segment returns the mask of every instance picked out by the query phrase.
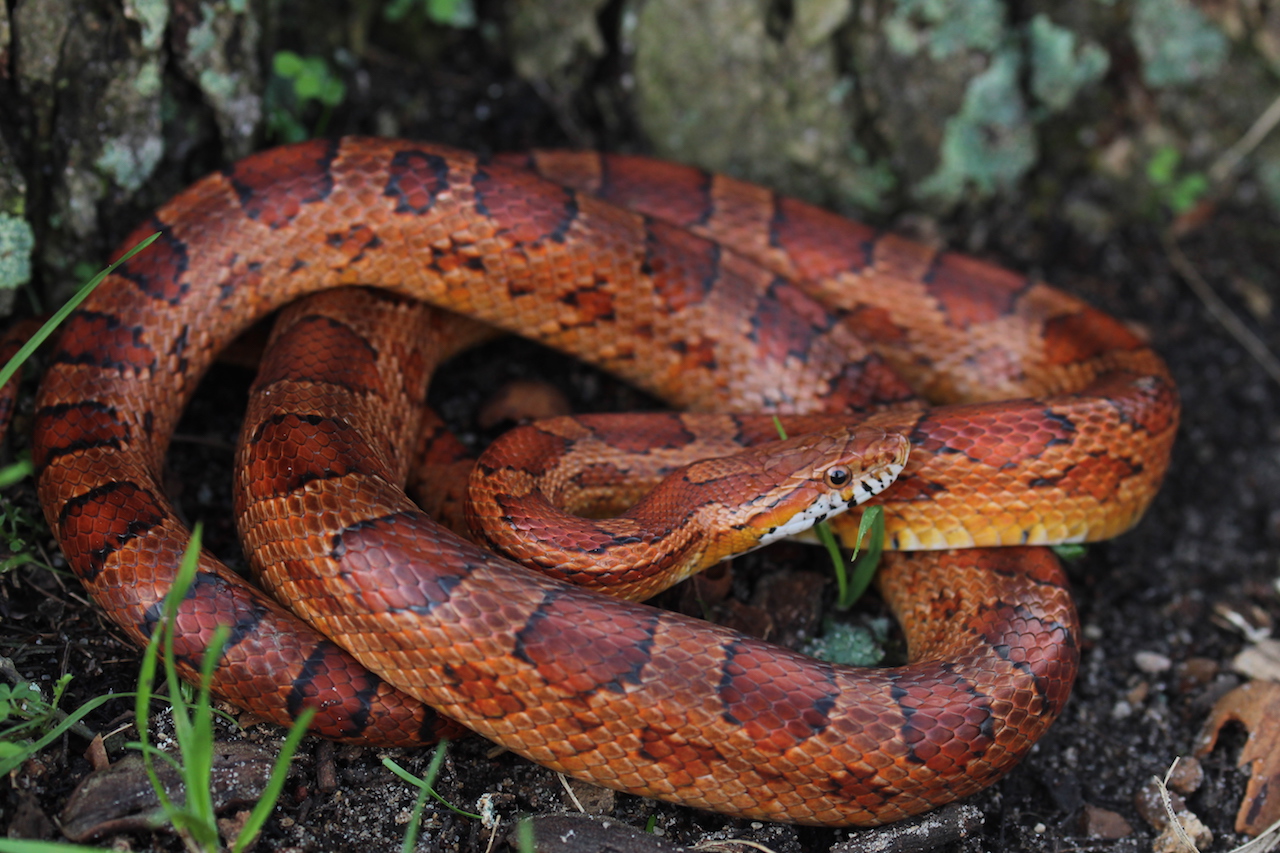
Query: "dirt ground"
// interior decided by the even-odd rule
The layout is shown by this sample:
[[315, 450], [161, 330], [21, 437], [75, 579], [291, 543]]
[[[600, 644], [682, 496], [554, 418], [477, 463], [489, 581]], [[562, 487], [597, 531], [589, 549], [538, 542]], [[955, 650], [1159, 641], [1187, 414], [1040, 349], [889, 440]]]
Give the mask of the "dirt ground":
[[[1212, 616], [1216, 607], [1256, 608], [1275, 617], [1280, 478], [1274, 410], [1275, 389], [1260, 368], [1217, 328], [1170, 270], [1168, 256], [1152, 234], [1132, 232], [1102, 246], [1054, 245], [1039, 255], [1048, 278], [1142, 328], [1169, 360], [1183, 396], [1183, 426], [1171, 474], [1153, 508], [1135, 532], [1095, 547], [1070, 567], [1086, 639], [1079, 683], [1062, 718], [1019, 768], [1000, 784], [969, 801], [985, 818], [979, 833], [952, 850], [1147, 849], [1154, 831], [1135, 809], [1135, 794], [1178, 755], [1186, 755], [1213, 699], [1241, 680], [1228, 669], [1243, 640]], [[63, 706], [67, 708], [102, 692], [132, 687], [138, 655], [87, 605], [75, 581], [31, 566], [0, 577], [0, 649], [24, 676], [45, 685], [66, 671], [76, 675]], [[307, 741], [262, 849], [389, 849], [399, 841], [414, 793], [379, 766], [377, 750], [326, 745]], [[213, 373], [175, 448], [173, 486], [187, 515], [205, 519], [214, 549], [233, 554], [225, 484], [246, 370], [223, 366]], [[469, 809], [487, 793], [505, 826], [518, 815], [563, 810], [567, 799], [553, 775], [511, 755], [491, 755], [487, 744], [473, 741], [452, 745], [438, 789], [452, 802]], [[1184, 243], [1193, 263], [1238, 307], [1277, 292], [1273, 266], [1267, 263], [1272, 226], [1228, 209]], [[497, 362], [470, 356], [436, 396], [455, 418], [474, 408], [481, 388], [493, 387], [501, 378], [542, 372], [586, 406], [629, 395], [555, 356], [537, 357], [526, 344], [496, 348]], [[684, 843], [727, 837], [754, 839], [776, 851], [825, 850], [848, 833], [758, 825], [617, 795], [611, 814], [636, 826], [652, 818], [668, 839]], [[63, 808], [70, 790], [88, 771], [84, 741], [73, 736], [52, 747], [12, 777], [3, 790], [11, 833], [36, 810], [51, 819]], [[1188, 804], [1207, 822], [1224, 850], [1243, 781], [1229, 749], [1206, 760], [1207, 781]], [[486, 850], [490, 831], [441, 807], [428, 806], [422, 850]], [[737, 588], [749, 599], [752, 580], [794, 559], [811, 571], [822, 569], [818, 552], [796, 547], [737, 572]], [[1115, 841], [1087, 837], [1082, 820], [1087, 808], [1111, 809], [1125, 818], [1133, 832]], [[109, 733], [132, 707], [121, 701], [89, 717], [90, 728]], [[128, 835], [129, 849], [178, 849], [164, 835]], [[257, 725], [248, 739], [271, 745], [280, 733]], [[398, 755], [407, 768], [422, 772], [428, 755]], [[31, 506], [28, 486], [9, 493], [15, 505]], [[1170, 665], [1151, 664], [1141, 651], [1165, 657]]]
[[[945, 243], [1038, 275], [1135, 324], [1168, 359], [1183, 397], [1183, 423], [1171, 472], [1155, 505], [1134, 532], [1094, 547], [1069, 567], [1085, 632], [1082, 666], [1072, 699], [1055, 727], [1004, 781], [967, 801], [982, 818], [969, 836], [940, 849], [971, 851], [1147, 850], [1156, 832], [1135, 805], [1135, 796], [1178, 755], [1186, 755], [1214, 699], [1242, 680], [1229, 669], [1244, 640], [1214, 614], [1225, 607], [1271, 621], [1279, 614], [1277, 550], [1280, 537], [1280, 428], [1275, 416], [1279, 388], [1207, 314], [1173, 269], [1156, 227], [1121, 230], [1097, 243], [1062, 227], [1031, 231], [1015, 212], [996, 207], [935, 224]], [[74, 579], [31, 566], [0, 575], [0, 651], [22, 676], [45, 686], [67, 671], [76, 675], [62, 705], [68, 709], [107, 691], [133, 688], [139, 654], [90, 606]], [[376, 749], [331, 746], [312, 739], [304, 743], [293, 775], [257, 849], [314, 851], [398, 849], [415, 791], [383, 769]], [[568, 810], [562, 784], [548, 771], [473, 739], [451, 745], [437, 789], [449, 801], [471, 811], [484, 796], [498, 817], [497, 840], [483, 823], [428, 804], [419, 851], [506, 850], [504, 836], [518, 816]], [[248, 372], [224, 365], [213, 372], [174, 449], [172, 487], [187, 517], [204, 519], [212, 548], [234, 558], [227, 483], [237, 419]], [[1225, 204], [1181, 243], [1190, 260], [1233, 307], [1276, 344], [1276, 224], [1247, 204]], [[579, 407], [612, 406], [633, 396], [592, 372], [520, 344], [504, 344], [447, 372], [435, 400], [464, 430], [484, 389], [510, 376], [542, 375], [566, 390]], [[724, 838], [750, 839], [780, 853], [827, 850], [848, 838], [870, 845], [878, 833], [806, 829], [738, 821], [622, 795], [605, 795], [606, 812], [635, 827], [651, 821], [663, 837], [679, 845]], [[0, 815], [10, 837], [50, 837], [72, 789], [90, 770], [83, 739], [69, 735], [0, 784]], [[1241, 734], [1203, 762], [1207, 779], [1187, 803], [1214, 832], [1213, 849], [1227, 849], [1245, 776], [1234, 765]], [[734, 594], [747, 601], [760, 580], [776, 571], [821, 571], [823, 558], [815, 551], [791, 546], [735, 569]], [[108, 704], [85, 720], [92, 730], [107, 734], [110, 754], [121, 755], [131, 701]], [[503, 121], [522, 129], [490, 135], [489, 144], [563, 141], [540, 129], [547, 118], [513, 109]], [[180, 850], [173, 836], [142, 830], [107, 836], [96, 844], [131, 850]], [[1114, 838], [1091, 837], [1087, 815], [1115, 811], [1129, 826]], [[29, 484], [5, 492], [6, 512], [36, 512]], [[280, 731], [258, 724], [241, 737], [269, 747], [279, 742]], [[409, 771], [422, 773], [431, 754], [392, 753]], [[52, 563], [59, 562], [48, 540], [38, 543]]]

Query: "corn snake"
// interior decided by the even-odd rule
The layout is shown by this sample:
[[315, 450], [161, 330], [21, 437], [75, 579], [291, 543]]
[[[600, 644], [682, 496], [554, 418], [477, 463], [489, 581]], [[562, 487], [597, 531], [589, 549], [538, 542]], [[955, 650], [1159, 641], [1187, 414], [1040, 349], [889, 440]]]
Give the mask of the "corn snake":
[[[36, 456], [42, 503], [69, 560], [110, 616], [141, 640], [186, 538], [157, 485], [157, 472], [176, 414], [217, 347], [254, 318], [305, 292], [344, 284], [376, 283], [536, 337], [587, 357], [678, 405], [722, 410], [769, 409], [832, 414], [881, 402], [898, 404], [869, 422], [901, 426], [912, 441], [912, 461], [885, 506], [894, 545], [924, 547], [1038, 543], [1112, 536], [1136, 522], [1163, 474], [1177, 420], [1176, 394], [1160, 359], [1118, 323], [1054, 290], [970, 259], [935, 252], [732, 181], [640, 161], [545, 157], [536, 166], [636, 209], [639, 215], [534, 179], [526, 171], [429, 146], [372, 139], [267, 151], [200, 182], [160, 210], [138, 233], [163, 230], [161, 242], [117, 272], [70, 322], [38, 402]], [[1062, 707], [1075, 671], [1074, 618], [1058, 567], [1039, 549], [938, 552], [890, 561], [882, 585], [925, 659], [909, 671], [866, 674], [820, 664], [723, 631], [519, 575], [397, 510], [345, 522], [326, 543], [344, 567], [377, 568], [410, 529], [432, 542], [432, 565], [403, 586], [352, 580], [358, 610], [326, 615], [362, 659], [393, 664], [398, 685], [534, 760], [626, 790], [746, 816], [811, 823], [873, 823], [896, 819], [979, 789], [1011, 767]], [[205, 557], [204, 572], [180, 619], [193, 659], [214, 619], [237, 625], [215, 687], [233, 701], [284, 721], [328, 687], [320, 725], [332, 736], [400, 743], [418, 741], [438, 726], [433, 717]], [[946, 408], [912, 407], [912, 386]], [[591, 660], [566, 662], [565, 651], [591, 652]], [[975, 510], [973, 500], [993, 492], [1001, 498]], [[965, 642], [944, 636], [960, 624]]]

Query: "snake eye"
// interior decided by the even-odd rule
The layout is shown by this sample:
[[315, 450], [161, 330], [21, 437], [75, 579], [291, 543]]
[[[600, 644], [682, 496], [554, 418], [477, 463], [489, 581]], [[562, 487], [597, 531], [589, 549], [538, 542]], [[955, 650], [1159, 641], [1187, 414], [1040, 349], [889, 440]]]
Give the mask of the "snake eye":
[[824, 480], [829, 487], [836, 488], [840, 488], [847, 484], [852, 478], [852, 473], [848, 467], [843, 465], [838, 465], [830, 467], [824, 474]]

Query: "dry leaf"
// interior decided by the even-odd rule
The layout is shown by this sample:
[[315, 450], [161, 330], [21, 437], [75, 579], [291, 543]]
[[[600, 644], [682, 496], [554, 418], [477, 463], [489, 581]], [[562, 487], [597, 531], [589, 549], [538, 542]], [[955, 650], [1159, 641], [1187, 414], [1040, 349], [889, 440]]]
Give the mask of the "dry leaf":
[[1236, 688], [1219, 699], [1197, 740], [1196, 755], [1204, 755], [1212, 750], [1223, 726], [1230, 722], [1238, 722], [1248, 730], [1249, 737], [1238, 758], [1238, 766], [1250, 765], [1250, 777], [1243, 802], [1237, 815], [1235, 831], [1255, 836], [1280, 819], [1280, 684], [1267, 681], [1253, 681]]
[[1266, 638], [1246, 646], [1232, 661], [1231, 665], [1233, 670], [1252, 679], [1280, 681], [1280, 639]]

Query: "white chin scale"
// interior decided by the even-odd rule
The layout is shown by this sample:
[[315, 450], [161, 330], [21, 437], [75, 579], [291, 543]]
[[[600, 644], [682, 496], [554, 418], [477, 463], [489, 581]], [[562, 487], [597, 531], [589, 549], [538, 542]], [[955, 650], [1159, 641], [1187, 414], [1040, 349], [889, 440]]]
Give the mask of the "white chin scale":
[[860, 504], [882, 491], [894, 482], [905, 466], [901, 464], [890, 464], [878, 475], [866, 476], [854, 486], [851, 501], [845, 502], [835, 493], [825, 493], [809, 506], [795, 515], [788, 521], [761, 537], [758, 547], [792, 536], [805, 533], [818, 523], [845, 511], [852, 506]]

